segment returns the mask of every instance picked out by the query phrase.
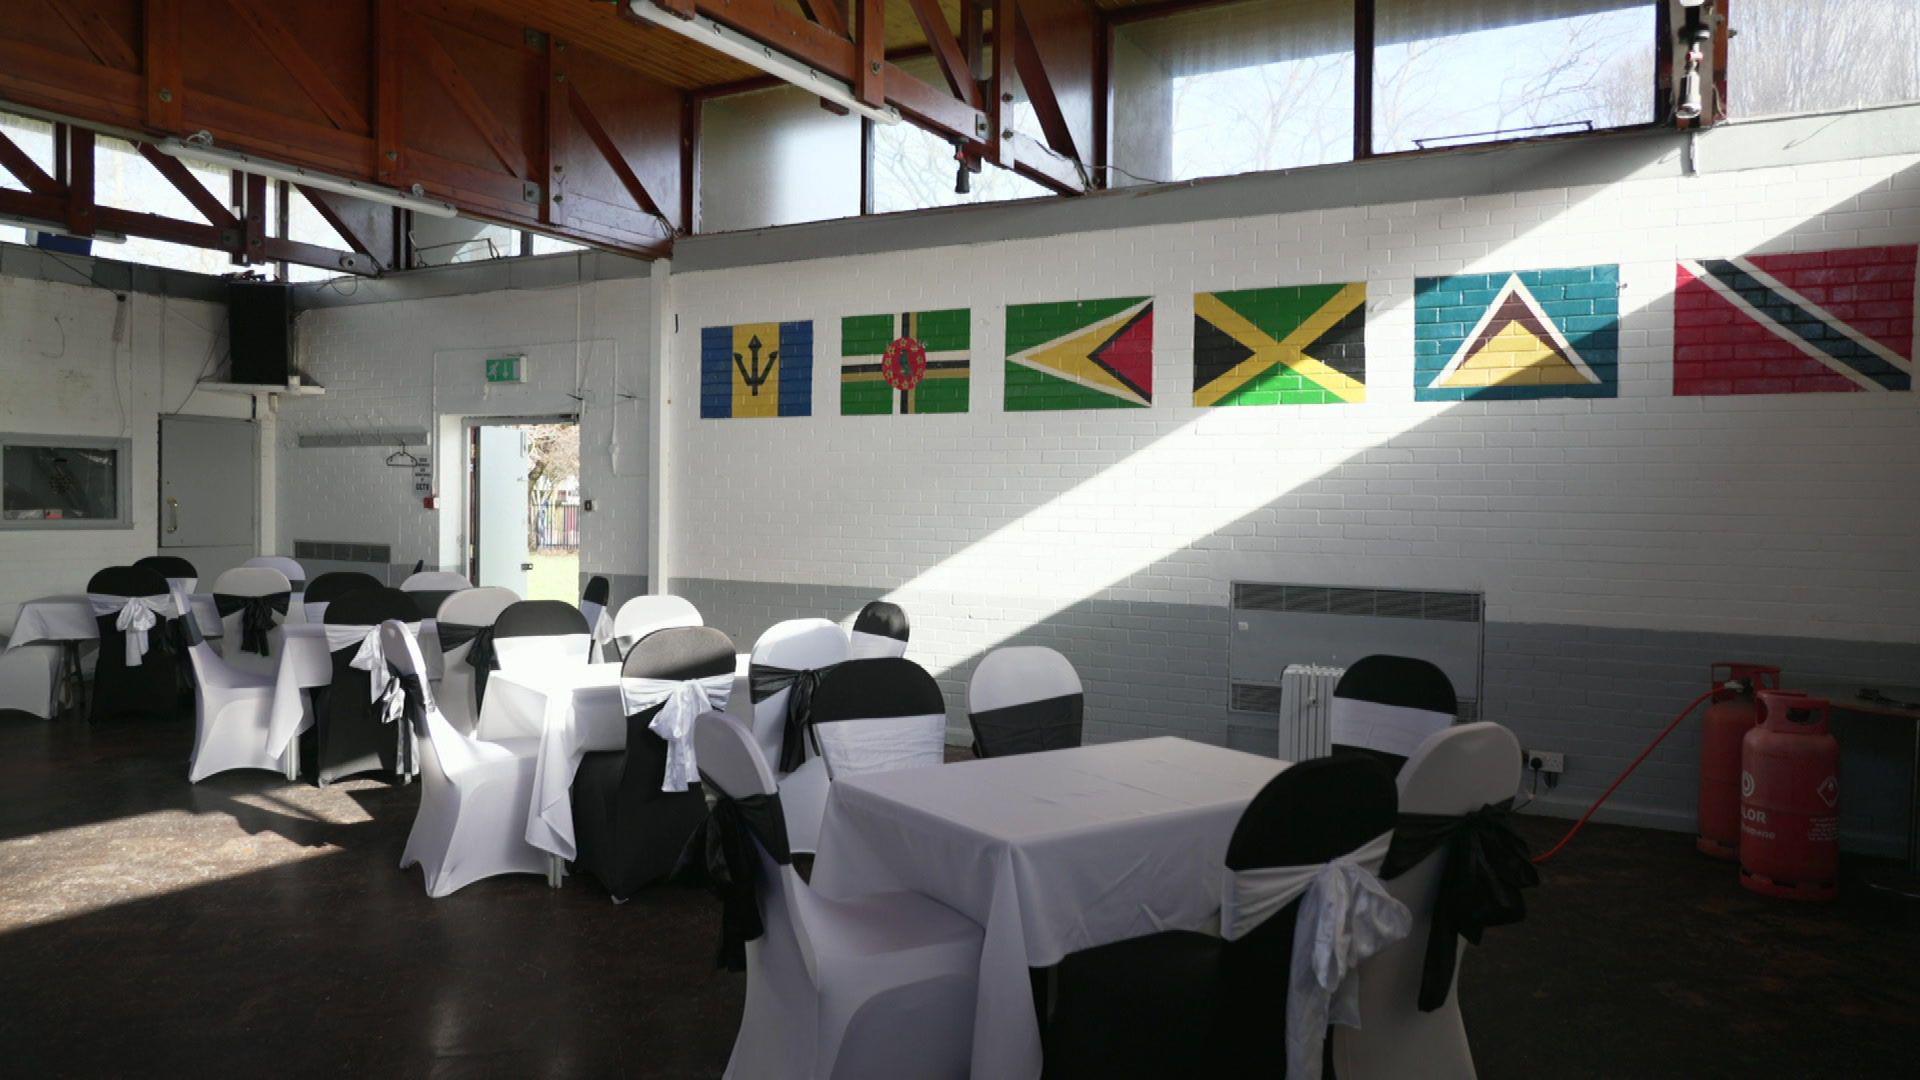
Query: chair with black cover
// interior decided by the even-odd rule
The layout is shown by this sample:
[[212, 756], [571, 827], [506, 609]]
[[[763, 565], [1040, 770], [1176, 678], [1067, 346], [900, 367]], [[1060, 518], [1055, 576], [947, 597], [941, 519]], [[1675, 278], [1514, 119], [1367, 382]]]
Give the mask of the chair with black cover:
[[1337, 683], [1329, 711], [1332, 746], [1336, 752], [1356, 752], [1374, 756], [1396, 774], [1414, 748], [1428, 736], [1455, 723], [1458, 704], [1452, 684], [1443, 671], [1427, 660], [1393, 655], [1369, 655], [1350, 665]]
[[197, 590], [199, 573], [192, 561], [176, 555], [151, 555], [133, 562], [134, 567], [154, 570], [166, 579], [180, 617], [173, 623], [173, 637], [170, 644], [178, 657], [179, 688], [183, 695], [191, 693], [194, 678], [192, 664], [187, 660], [190, 637], [184, 630], [193, 620], [192, 594]]
[[373, 699], [377, 680], [384, 686], [385, 671], [353, 666], [357, 656], [373, 657], [367, 643], [378, 640], [381, 623], [399, 621], [417, 633], [418, 616], [411, 596], [396, 589], [385, 587], [354, 592], [331, 602], [326, 609], [326, 628], [332, 668], [331, 680], [324, 695], [317, 695], [314, 740], [319, 783], [324, 784], [363, 772], [382, 771], [406, 778], [411, 773], [412, 761], [398, 741], [404, 728], [384, 722], [380, 704]]
[[500, 672], [508, 672], [516, 669], [545, 670], [558, 665], [584, 665], [590, 662], [591, 637], [586, 619], [575, 606], [562, 601], [540, 600], [522, 600], [501, 611], [494, 625], [494, 647]]
[[987, 758], [1081, 746], [1084, 709], [1083, 687], [1071, 663], [1054, 649], [1038, 646], [1013, 646], [993, 650], [981, 660], [968, 684], [968, 709], [975, 757]]
[[793, 851], [815, 852], [831, 781], [851, 775], [941, 764], [944, 759], [946, 709], [940, 687], [922, 667], [903, 657], [847, 660], [823, 675], [813, 696], [811, 718], [803, 734], [807, 758], [801, 768], [780, 779]]
[[305, 591], [305, 609], [307, 621], [315, 623], [324, 623], [326, 607], [342, 597], [359, 591], [385, 588], [385, 584], [373, 575], [357, 571], [328, 571], [317, 576], [308, 583]]
[[858, 659], [904, 656], [910, 635], [909, 619], [903, 609], [890, 601], [877, 600], [867, 603], [856, 616], [849, 634], [849, 658]]
[[177, 700], [177, 665], [169, 644], [176, 605], [164, 577], [155, 570], [125, 566], [104, 568], [89, 580], [86, 591], [96, 625], [99, 644], [90, 712], [90, 719], [144, 718], [165, 719], [175, 715]]
[[594, 875], [618, 902], [632, 896], [643, 886], [667, 876], [707, 811], [698, 781], [674, 783], [669, 777], [670, 744], [653, 726], [666, 707], [691, 710], [692, 714], [673, 718], [684, 726], [681, 739], [690, 739], [693, 719], [702, 711], [692, 702], [659, 701], [660, 695], [673, 693], [666, 684], [695, 682], [704, 696], [730, 693], [735, 664], [734, 642], [722, 632], [705, 626], [661, 629], [640, 640], [627, 654], [622, 665], [623, 680], [635, 680], [649, 706], [628, 710], [625, 749], [586, 753], [573, 780], [571, 797], [577, 854], [574, 867]]
[[215, 580], [212, 591], [213, 601], [222, 623], [221, 656], [233, 668], [246, 674], [271, 677], [275, 673], [283, 647], [283, 626], [288, 616], [291, 594], [289, 582], [280, 571], [267, 567], [240, 567], [225, 571]]
[[[1361, 1023], [1358, 1028], [1337, 1028], [1333, 1040], [1333, 1061], [1341, 1080], [1379, 1080], [1416, 1075], [1444, 1080], [1473, 1080], [1475, 1070], [1458, 1002], [1458, 964], [1464, 959], [1466, 941], [1429, 943], [1431, 932], [1441, 925], [1434, 917], [1451, 870], [1449, 859], [1467, 857], [1481, 871], [1496, 870], [1493, 861], [1441, 847], [1410, 863], [1397, 857], [1413, 826], [1404, 822], [1382, 875], [1388, 892], [1410, 908], [1412, 927], [1408, 937], [1385, 948], [1363, 965], [1359, 996]], [[1401, 814], [1432, 828], [1435, 818], [1493, 814], [1494, 820], [1471, 823], [1503, 830], [1504, 805], [1517, 794], [1521, 768], [1520, 743], [1509, 730], [1492, 722], [1453, 726], [1428, 737], [1412, 753], [1398, 778]], [[1483, 853], [1505, 849], [1509, 881], [1537, 882], [1524, 848], [1510, 832], [1504, 845], [1495, 840]], [[1489, 916], [1487, 904], [1461, 905], [1483, 919]]]
[[[1249, 928], [1236, 927], [1234, 939], [1199, 932], [1169, 931], [1072, 953], [1059, 965], [1051, 1020], [1045, 1033], [1048, 1077], [1287, 1076], [1289, 987], [1293, 974], [1295, 932], [1304, 897], [1295, 897]], [[1379, 762], [1358, 755], [1303, 761], [1284, 770], [1252, 799], [1233, 832], [1226, 856], [1227, 890], [1234, 874], [1255, 874], [1266, 868], [1316, 868], [1348, 855], [1377, 867], [1394, 824], [1397, 801], [1393, 779]]]
[[398, 587], [414, 597], [419, 619], [434, 618], [445, 599], [454, 593], [474, 588], [472, 584], [464, 575], [443, 571], [427, 571], [423, 570], [410, 574]]
[[[599, 662], [607, 658], [606, 654], [614, 639], [614, 617], [608, 610], [611, 594], [611, 584], [605, 576], [595, 575], [590, 577], [584, 586], [578, 608], [587, 622], [592, 640], [591, 655], [593, 662]], [[625, 649], [620, 649], [619, 654], [624, 654]], [[620, 659], [617, 653], [612, 659]]]
[[445, 719], [461, 734], [472, 734], [484, 696], [486, 679], [497, 668], [493, 639], [495, 623], [501, 613], [520, 599], [512, 590], [500, 587], [480, 587], [451, 593], [442, 603], [435, 617], [442, 658], [442, 674], [436, 696]]

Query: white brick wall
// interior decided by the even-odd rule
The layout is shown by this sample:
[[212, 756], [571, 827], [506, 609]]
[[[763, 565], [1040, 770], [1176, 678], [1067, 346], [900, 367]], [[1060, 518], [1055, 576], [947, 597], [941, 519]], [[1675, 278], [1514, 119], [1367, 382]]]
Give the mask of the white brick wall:
[[[108, 290], [0, 276], [0, 432], [125, 437], [132, 439], [132, 528], [49, 532], [0, 530], [0, 633], [11, 627], [20, 602], [47, 594], [83, 591], [87, 578], [104, 566], [124, 564], [156, 552], [158, 417], [166, 412], [247, 417], [251, 406], [246, 397], [197, 393], [192, 389], [200, 374], [218, 375], [226, 353], [226, 313], [223, 305], [131, 294], [124, 301]], [[122, 303], [127, 309], [116, 339], [116, 316]]]
[[[677, 275], [670, 282], [679, 324], [671, 352], [669, 574], [685, 577], [863, 586], [977, 596], [975, 643], [1006, 636], [1047, 611], [1106, 590], [1123, 599], [1220, 606], [1233, 579], [1261, 579], [1485, 590], [1491, 620], [1899, 641], [1920, 638], [1920, 397], [1913, 394], [1674, 399], [1670, 392], [1674, 261], [1681, 257], [1908, 243], [1920, 239], [1920, 161], [1907, 157], [1173, 225]], [[1425, 404], [1412, 401], [1412, 289], [1415, 276], [1616, 262], [1623, 268], [1620, 396], [1614, 400]], [[1190, 407], [1193, 292], [1345, 280], [1368, 282], [1368, 404], [1207, 410]], [[1152, 293], [1155, 297], [1156, 403], [1151, 410], [1008, 414], [1001, 409], [1004, 305]], [[842, 315], [969, 305], [973, 319], [973, 411], [962, 416], [839, 417], [836, 356]], [[699, 330], [706, 325], [811, 318], [815, 325], [814, 415], [803, 420], [699, 420]]]
[[[596, 501], [596, 511], [582, 516], [582, 568], [644, 574], [648, 455], [646, 432], [650, 336], [647, 279], [633, 279], [548, 290], [516, 291], [310, 310], [299, 317], [296, 332], [300, 365], [328, 394], [288, 402], [281, 413], [279, 545], [288, 551], [296, 539], [390, 544], [394, 562], [458, 565], [466, 520], [463, 504], [465, 446], [440, 442], [438, 418], [470, 416], [545, 416], [581, 412], [583, 495]], [[422, 429], [437, 436], [432, 452], [441, 509], [425, 510], [412, 491], [411, 470], [384, 466], [389, 450], [371, 448], [299, 449], [299, 434]], [[483, 378], [485, 357], [526, 353], [529, 380], [525, 385], [488, 387]]]

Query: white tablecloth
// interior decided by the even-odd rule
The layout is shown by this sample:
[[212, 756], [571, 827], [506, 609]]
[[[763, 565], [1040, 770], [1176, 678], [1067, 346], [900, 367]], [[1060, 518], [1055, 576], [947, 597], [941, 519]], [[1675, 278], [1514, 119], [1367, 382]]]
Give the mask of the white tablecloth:
[[1075, 951], [1171, 929], [1217, 931], [1224, 856], [1233, 830], [1250, 798], [1289, 763], [1175, 738], [1156, 738], [1011, 757], [848, 777], [831, 784], [811, 885], [825, 895], [842, 899], [883, 891], [912, 891], [933, 898], [980, 923], [985, 931], [975, 1018], [972, 1075], [979, 1078], [1038, 1077], [1043, 1063], [1028, 968], [1053, 966]]
[[[73, 594], [46, 597], [26, 602], [20, 606], [14, 630], [8, 640], [8, 648], [39, 642], [58, 642], [98, 640], [98, 629], [86, 594]], [[195, 593], [189, 597], [197, 623], [205, 637], [220, 637], [223, 631], [211, 594]]]
[[[325, 624], [289, 623], [282, 626], [281, 654], [278, 660], [269, 723], [268, 751], [275, 756], [283, 754], [288, 744], [311, 724], [311, 716], [303, 694], [304, 690], [330, 685], [332, 674]], [[439, 645], [435, 620], [422, 621], [418, 637], [430, 680], [440, 678], [444, 656]]]
[[572, 860], [576, 854], [569, 790], [582, 758], [589, 751], [621, 749], [626, 745], [626, 724], [620, 692], [620, 664], [598, 664], [493, 673], [489, 678], [474, 737], [489, 741], [534, 738], [540, 739], [534, 784], [525, 827], [526, 842], [561, 859]]

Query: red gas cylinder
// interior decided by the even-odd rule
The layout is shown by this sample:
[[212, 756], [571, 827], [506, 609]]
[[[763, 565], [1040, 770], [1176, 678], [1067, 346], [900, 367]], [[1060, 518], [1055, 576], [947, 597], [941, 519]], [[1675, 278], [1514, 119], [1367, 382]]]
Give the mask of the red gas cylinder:
[[1762, 725], [1749, 731], [1743, 740], [1740, 860], [1741, 883], [1748, 889], [1766, 895], [1805, 900], [1830, 900], [1837, 895], [1838, 845], [1838, 743], [1829, 730], [1827, 700], [1793, 692], [1765, 690], [1758, 695], [1765, 715]]
[[1761, 690], [1777, 690], [1780, 682], [1780, 669], [1774, 666], [1739, 663], [1717, 663], [1710, 668], [1712, 698], [1705, 717], [1701, 740], [1698, 812], [1697, 849], [1708, 856], [1731, 861], [1738, 857], [1740, 826], [1741, 757], [1743, 739], [1764, 717], [1756, 695]]

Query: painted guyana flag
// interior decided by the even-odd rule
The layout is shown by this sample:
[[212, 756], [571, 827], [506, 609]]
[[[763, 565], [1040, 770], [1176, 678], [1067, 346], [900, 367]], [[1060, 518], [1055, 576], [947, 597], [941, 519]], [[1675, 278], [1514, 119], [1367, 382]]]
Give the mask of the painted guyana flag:
[[1057, 410], [1100, 408], [1146, 408], [1152, 404], [1153, 363], [1151, 298], [1127, 298], [1009, 306], [1006, 311], [1006, 369], [1005, 408], [1010, 411]]
[[968, 411], [970, 391], [970, 312], [967, 308], [888, 315], [849, 316], [842, 319], [841, 408], [843, 415], [888, 415], [896, 413], [955, 413]]
[[1354, 283], [1260, 289], [1195, 294], [1194, 404], [1199, 406], [1352, 403], [1365, 401], [1365, 285]]

